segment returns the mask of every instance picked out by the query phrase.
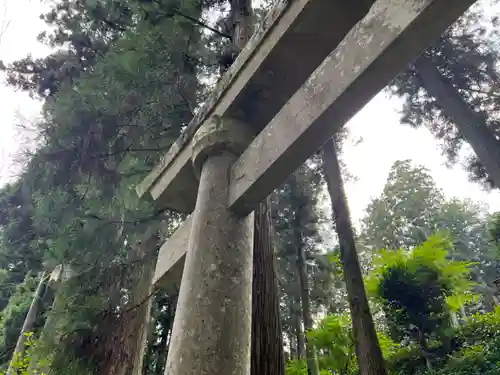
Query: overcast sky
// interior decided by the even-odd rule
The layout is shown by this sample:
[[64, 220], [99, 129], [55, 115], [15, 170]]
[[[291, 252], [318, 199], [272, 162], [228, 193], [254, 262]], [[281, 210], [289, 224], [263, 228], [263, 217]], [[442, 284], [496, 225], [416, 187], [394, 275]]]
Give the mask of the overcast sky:
[[[358, 178], [357, 182], [348, 184], [346, 188], [353, 217], [356, 222], [362, 217], [364, 209], [371, 199], [379, 194], [383, 188], [390, 168], [396, 160], [409, 159], [430, 169], [435, 181], [448, 197], [457, 197], [468, 198], [488, 204], [490, 211], [500, 211], [500, 192], [487, 193], [479, 186], [468, 182], [467, 176], [460, 166], [450, 169], [444, 167], [445, 159], [442, 155], [440, 147], [426, 129], [416, 130], [400, 124], [398, 111], [400, 107], [398, 100], [386, 98], [382, 93], [369, 103], [348, 125], [350, 132], [350, 141], [344, 148], [344, 158], [350, 171]], [[39, 0], [0, 0], [0, 29], [10, 22], [0, 42], [0, 60], [7, 62], [23, 57], [30, 53], [35, 56], [42, 56], [48, 52], [47, 48], [36, 42], [36, 36], [46, 25], [38, 18], [45, 6]], [[19, 149], [20, 137], [15, 126], [19, 121], [19, 115], [29, 120], [35, 119], [40, 109], [40, 103], [31, 99], [25, 94], [4, 85], [4, 77], [0, 77], [0, 183], [7, 181], [16, 173], [12, 163], [12, 155]], [[356, 145], [354, 141], [361, 137], [364, 141]]]

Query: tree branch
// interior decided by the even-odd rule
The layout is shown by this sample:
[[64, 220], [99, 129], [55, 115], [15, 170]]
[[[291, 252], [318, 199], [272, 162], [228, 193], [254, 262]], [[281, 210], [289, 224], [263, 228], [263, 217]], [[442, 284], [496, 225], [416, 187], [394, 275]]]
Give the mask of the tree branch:
[[[173, 15], [177, 15], [182, 17], [200, 26], [209, 30], [222, 37], [232, 40], [232, 36], [231, 36], [220, 31], [204, 23], [199, 20], [180, 11], [177, 7], [173, 7], [173, 8], [169, 10], [174, 14], [164, 13], [164, 16], [168, 17]], [[162, 4], [163, 3], [159, 0], [152, 0], [152, 1], [161, 6]]]
[[232, 40], [232, 36], [231, 36], [220, 31], [196, 19], [190, 16], [183, 13], [176, 9], [171, 10], [175, 14], [185, 18], [198, 25], [209, 30], [222, 37]]

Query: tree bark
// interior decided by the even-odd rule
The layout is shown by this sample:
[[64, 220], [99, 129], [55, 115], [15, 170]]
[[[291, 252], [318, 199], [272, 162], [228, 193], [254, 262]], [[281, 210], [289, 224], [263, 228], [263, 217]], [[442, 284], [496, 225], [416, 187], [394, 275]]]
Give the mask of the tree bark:
[[500, 188], [500, 142], [488, 127], [486, 119], [481, 113], [475, 112], [448, 80], [442, 76], [436, 64], [424, 55], [423, 55], [415, 61], [414, 65], [422, 81], [425, 88], [430, 96], [434, 97], [447, 116], [452, 119], [460, 132], [473, 149], [479, 159], [484, 165], [495, 185]]
[[304, 327], [304, 338], [305, 344], [308, 375], [319, 375], [319, 371], [317, 359], [314, 347], [308, 338], [308, 334], [313, 328], [313, 322], [311, 314], [309, 292], [309, 285], [307, 273], [307, 268], [305, 252], [302, 243], [298, 243], [297, 252], [297, 266], [300, 286], [301, 298], [301, 304], [302, 316]]
[[146, 370], [145, 374], [158, 375], [163, 375], [168, 349], [169, 339], [171, 335], [176, 304], [178, 295], [178, 291], [172, 291], [168, 293], [158, 294], [155, 302], [157, 307], [155, 323], [151, 328], [151, 338], [149, 342], [156, 342], [149, 351], [149, 355], [148, 370]]
[[299, 359], [304, 358], [304, 349], [305, 345], [304, 340], [304, 334], [301, 325], [301, 319], [296, 310], [298, 310], [294, 305], [293, 310], [293, 320], [296, 338], [296, 358]]
[[[290, 359], [300, 359], [304, 357], [304, 348], [303, 335], [301, 325], [301, 319], [299, 315], [298, 316], [296, 312], [300, 310], [296, 308], [298, 301], [295, 301], [295, 298], [289, 298], [288, 313], [289, 311], [289, 323], [290, 327], [289, 330], [290, 352]], [[297, 286], [298, 288], [298, 281]]]
[[273, 243], [273, 236], [270, 211], [270, 200], [269, 198], [259, 206], [255, 213], [253, 268], [252, 301], [252, 340], [251, 363], [251, 375], [284, 375], [285, 371], [282, 334], [280, 316], [276, 274], [276, 261]]
[[113, 336], [104, 344], [110, 346], [106, 362], [101, 365], [98, 373], [108, 375], [138, 375], [142, 373], [142, 367], [149, 325], [151, 302], [152, 278], [155, 267], [155, 249], [159, 243], [159, 234], [149, 232], [143, 241], [138, 242], [134, 252], [130, 255], [134, 265], [129, 270], [132, 289], [130, 303], [124, 306], [122, 312], [116, 322], [117, 326]]
[[231, 0], [231, 9], [232, 39], [233, 49], [238, 53], [245, 47], [252, 35], [252, 9], [251, 0]]
[[333, 214], [340, 245], [341, 257], [352, 320], [353, 330], [356, 347], [356, 353], [361, 375], [386, 375], [387, 371], [385, 365], [372, 316], [369, 307], [356, 248], [352, 226], [347, 202], [344, 190], [340, 167], [335, 147], [335, 142], [332, 138], [323, 148], [322, 153], [324, 172], [332, 204]]
[[16, 362], [23, 355], [25, 347], [26, 338], [27, 338], [25, 334], [33, 331], [35, 322], [37, 316], [39, 304], [44, 285], [46, 280], [45, 277], [45, 272], [40, 272], [40, 280], [38, 285], [35, 291], [31, 304], [24, 322], [13, 353], [12, 358], [7, 371], [6, 375], [10, 375], [14, 374]]
[[134, 334], [131, 344], [131, 375], [138, 375], [142, 374], [143, 366], [143, 361], [146, 349], [150, 326], [153, 286], [151, 281], [154, 273], [156, 261], [156, 257], [151, 256], [151, 254], [159, 243], [159, 236], [153, 235], [144, 242], [139, 245], [138, 255], [143, 258], [144, 263], [139, 271], [138, 282], [134, 295], [135, 299], [133, 303], [137, 306], [135, 313]]
[[296, 358], [297, 352], [296, 337], [291, 327], [289, 328], [288, 335], [289, 347], [290, 349], [289, 354], [285, 353], [285, 361]]
[[[319, 375], [319, 369], [314, 346], [309, 342], [307, 334], [313, 329], [313, 321], [311, 316], [309, 282], [307, 272], [306, 256], [305, 251], [302, 230], [300, 207], [296, 207], [294, 220], [295, 244], [297, 252], [296, 264], [298, 276], [300, 295], [302, 318], [304, 326], [304, 337], [306, 356], [307, 366], [309, 375]], [[292, 195], [294, 192], [298, 183], [296, 179], [292, 183]]]

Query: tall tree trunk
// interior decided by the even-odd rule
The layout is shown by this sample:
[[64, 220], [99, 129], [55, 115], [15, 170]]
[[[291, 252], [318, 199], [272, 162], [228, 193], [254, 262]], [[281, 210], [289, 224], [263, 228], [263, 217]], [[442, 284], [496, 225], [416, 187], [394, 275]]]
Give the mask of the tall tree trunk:
[[282, 335], [276, 274], [276, 261], [273, 243], [273, 236], [270, 211], [270, 201], [268, 197], [265, 202], [261, 203], [255, 214], [254, 249], [253, 262], [252, 311], [252, 339], [251, 362], [251, 375], [260, 375], [264, 374], [275, 375], [285, 375], [285, 370], [283, 348], [283, 339]]
[[130, 304], [124, 306], [124, 310], [117, 319], [117, 327], [115, 335], [107, 344], [115, 350], [109, 350], [110, 354], [105, 364], [99, 369], [99, 373], [104, 375], [138, 375], [142, 373], [142, 367], [149, 325], [151, 303], [152, 279], [155, 266], [155, 251], [159, 243], [159, 237], [157, 233], [151, 234], [148, 230], [144, 240], [138, 243], [134, 252], [131, 256], [133, 267], [129, 269], [132, 292]]
[[419, 75], [428, 94], [435, 98], [447, 116], [451, 118], [460, 132], [473, 149], [479, 159], [483, 164], [497, 187], [500, 187], [500, 142], [495, 136], [493, 132], [488, 128], [486, 119], [481, 113], [475, 112], [448, 80], [442, 76], [437, 67], [430, 59], [423, 55], [415, 61], [414, 65]]
[[24, 322], [13, 353], [12, 358], [7, 371], [6, 375], [11, 375], [15, 373], [16, 369], [16, 365], [17, 361], [21, 359], [24, 352], [26, 340], [27, 339], [26, 334], [33, 331], [36, 318], [38, 313], [38, 309], [41, 296], [46, 279], [45, 278], [45, 272], [40, 272], [40, 280], [38, 285], [35, 291], [31, 304]]
[[[39, 337], [38, 341], [43, 342], [50, 342], [52, 345], [57, 343], [60, 338], [57, 332], [57, 326], [56, 313], [55, 313], [64, 301], [64, 297], [60, 292], [61, 285], [75, 275], [72, 269], [69, 265], [61, 264], [53, 270], [47, 283], [47, 288], [53, 288], [54, 294], [50, 311], [46, 315], [45, 322]], [[37, 373], [40, 374], [49, 373], [50, 363], [46, 361], [40, 361], [38, 353], [34, 353], [34, 354], [28, 369], [29, 374]]]
[[252, 9], [251, 0], [230, 0], [231, 6], [232, 39], [233, 49], [237, 54], [245, 47], [252, 35]]
[[[314, 346], [309, 342], [307, 334], [313, 329], [313, 322], [311, 314], [309, 291], [309, 283], [307, 271], [306, 256], [303, 239], [300, 207], [296, 207], [294, 211], [296, 211], [293, 219], [294, 223], [294, 240], [297, 252], [296, 255], [296, 263], [298, 276], [300, 295], [302, 318], [304, 326], [304, 338], [306, 354], [307, 366], [309, 375], [319, 375], [319, 369]], [[294, 196], [296, 194], [295, 190], [299, 183], [295, 177], [291, 187], [291, 191]]]
[[309, 284], [308, 280], [306, 258], [304, 248], [300, 240], [297, 249], [297, 266], [300, 285], [302, 318], [304, 325], [304, 335], [308, 375], [319, 375], [319, 371], [317, 359], [314, 347], [308, 338], [308, 334], [313, 328], [313, 322], [311, 314], [309, 291]]
[[174, 317], [176, 304], [178, 296], [178, 290], [160, 296], [157, 302], [159, 309], [156, 319], [155, 328], [159, 329], [160, 335], [155, 337], [159, 341], [155, 347], [153, 355], [154, 360], [152, 364], [149, 364], [151, 369], [149, 373], [153, 375], [162, 375], [164, 371], [168, 349]]
[[[254, 235], [254, 242], [252, 300], [252, 310], [253, 314], [252, 325], [251, 375], [271, 374], [276, 375], [284, 375], [285, 371], [283, 349], [283, 342], [279, 310], [279, 299], [277, 287], [276, 266], [270, 212], [270, 199], [265, 199], [255, 212]], [[251, 0], [230, 0], [231, 6], [230, 20], [232, 28], [232, 44], [229, 52], [235, 56], [242, 50], [252, 35], [252, 13]]]
[[139, 244], [138, 255], [143, 259], [144, 263], [138, 273], [137, 286], [134, 291], [135, 300], [134, 301], [135, 308], [134, 335], [131, 339], [131, 375], [138, 375], [142, 374], [143, 366], [143, 361], [146, 349], [148, 336], [149, 336], [151, 312], [153, 286], [152, 281], [156, 263], [156, 257], [152, 255], [159, 242], [159, 237], [155, 234], [149, 238], [143, 243]]
[[299, 308], [298, 310], [294, 305], [293, 312], [293, 317], [294, 329], [296, 337], [296, 358], [299, 359], [304, 358], [304, 347], [305, 349], [304, 335], [301, 324], [301, 319], [298, 313]]
[[[165, 363], [164, 363], [166, 358], [160, 357], [156, 359], [156, 362], [155, 367], [153, 373], [155, 375], [161, 375], [164, 373]], [[167, 342], [168, 337], [166, 334], [164, 337], [163, 335], [159, 348], [159, 350], [163, 350], [166, 352], [168, 351]]]
[[285, 353], [285, 361], [287, 361], [296, 358], [297, 351], [296, 338], [292, 329], [290, 327], [287, 333], [288, 334], [289, 348], [289, 353]]
[[302, 330], [301, 325], [301, 318], [296, 312], [300, 310], [296, 308], [296, 304], [298, 303], [292, 295], [289, 299], [289, 306], [288, 306], [290, 321], [289, 320], [290, 328], [289, 332], [290, 350], [290, 355], [291, 359], [300, 359], [304, 357], [304, 346]]
[[332, 209], [340, 245], [341, 257], [352, 320], [353, 330], [356, 347], [356, 353], [361, 375], [383, 375], [387, 374], [374, 323], [369, 307], [356, 248], [352, 226], [338, 159], [334, 139], [330, 139], [324, 147], [322, 152], [324, 172], [332, 204]]

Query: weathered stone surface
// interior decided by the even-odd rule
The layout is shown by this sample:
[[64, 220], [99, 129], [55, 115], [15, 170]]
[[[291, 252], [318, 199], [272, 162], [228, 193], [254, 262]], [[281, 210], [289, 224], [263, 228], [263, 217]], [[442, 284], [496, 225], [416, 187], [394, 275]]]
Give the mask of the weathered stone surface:
[[174, 159], [167, 169], [165, 169], [161, 175], [160, 179], [155, 182], [151, 187], [149, 193], [159, 207], [167, 207], [180, 212], [189, 213], [193, 211], [196, 201], [196, 197], [198, 186], [198, 180], [194, 173], [191, 160], [191, 150], [185, 149]]
[[167, 207], [184, 212], [191, 212], [194, 207], [197, 185], [189, 161], [191, 154], [190, 144], [193, 135], [202, 123], [210, 116], [217, 115], [239, 119], [249, 124], [257, 131], [261, 131], [279, 110], [321, 62], [341, 41], [354, 24], [367, 13], [374, 0], [292, 0], [279, 2], [262, 27], [252, 38], [228, 72], [221, 80], [208, 101], [159, 164], [137, 189], [140, 195], [150, 193], [160, 206]]
[[321, 146], [400, 71], [433, 41], [475, 1], [472, 0], [378, 0], [366, 17], [352, 29], [343, 41], [324, 61], [257, 137], [234, 165], [231, 172], [230, 204], [233, 211], [244, 214], [249, 212], [277, 187]]
[[[237, 156], [232, 153], [213, 146], [227, 144], [227, 132], [222, 131], [220, 139], [214, 139], [215, 132], [211, 129], [199, 129], [201, 136], [196, 137], [202, 144], [195, 144], [194, 148], [198, 150], [193, 157], [204, 154], [201, 145], [207, 146], [214, 154], [207, 153], [202, 167], [195, 211], [192, 216], [192, 221], [186, 257], [165, 373], [169, 375], [232, 375], [237, 374], [248, 375], [250, 370], [251, 295], [252, 287], [253, 213], [245, 217], [236, 215], [228, 209], [229, 169]], [[206, 142], [205, 134], [211, 134], [210, 142]], [[237, 124], [234, 122], [226, 122], [225, 124]]]
[[192, 215], [185, 220], [185, 221], [160, 248], [154, 276], [152, 281], [154, 288], [160, 288], [165, 290], [172, 287], [179, 287], [184, 267], [185, 257], [191, 230], [192, 220]]
[[[193, 141], [192, 161], [195, 169], [195, 174], [199, 176], [199, 173], [204, 162], [209, 156], [217, 154], [224, 151], [228, 151], [235, 155], [240, 155], [244, 150], [246, 146], [255, 135], [252, 129], [239, 121], [232, 119], [222, 118], [215, 116], [207, 121], [194, 136]], [[159, 252], [157, 264], [153, 280], [153, 285], [157, 288], [165, 289], [180, 285], [191, 228], [192, 216], [190, 216], [161, 247]]]
[[255, 132], [245, 124], [231, 118], [222, 118], [218, 116], [213, 116], [197, 131], [193, 138], [192, 159], [195, 175], [199, 177], [204, 163], [208, 157], [219, 154], [225, 151], [229, 152], [234, 155], [241, 155], [249, 143], [255, 136]]

